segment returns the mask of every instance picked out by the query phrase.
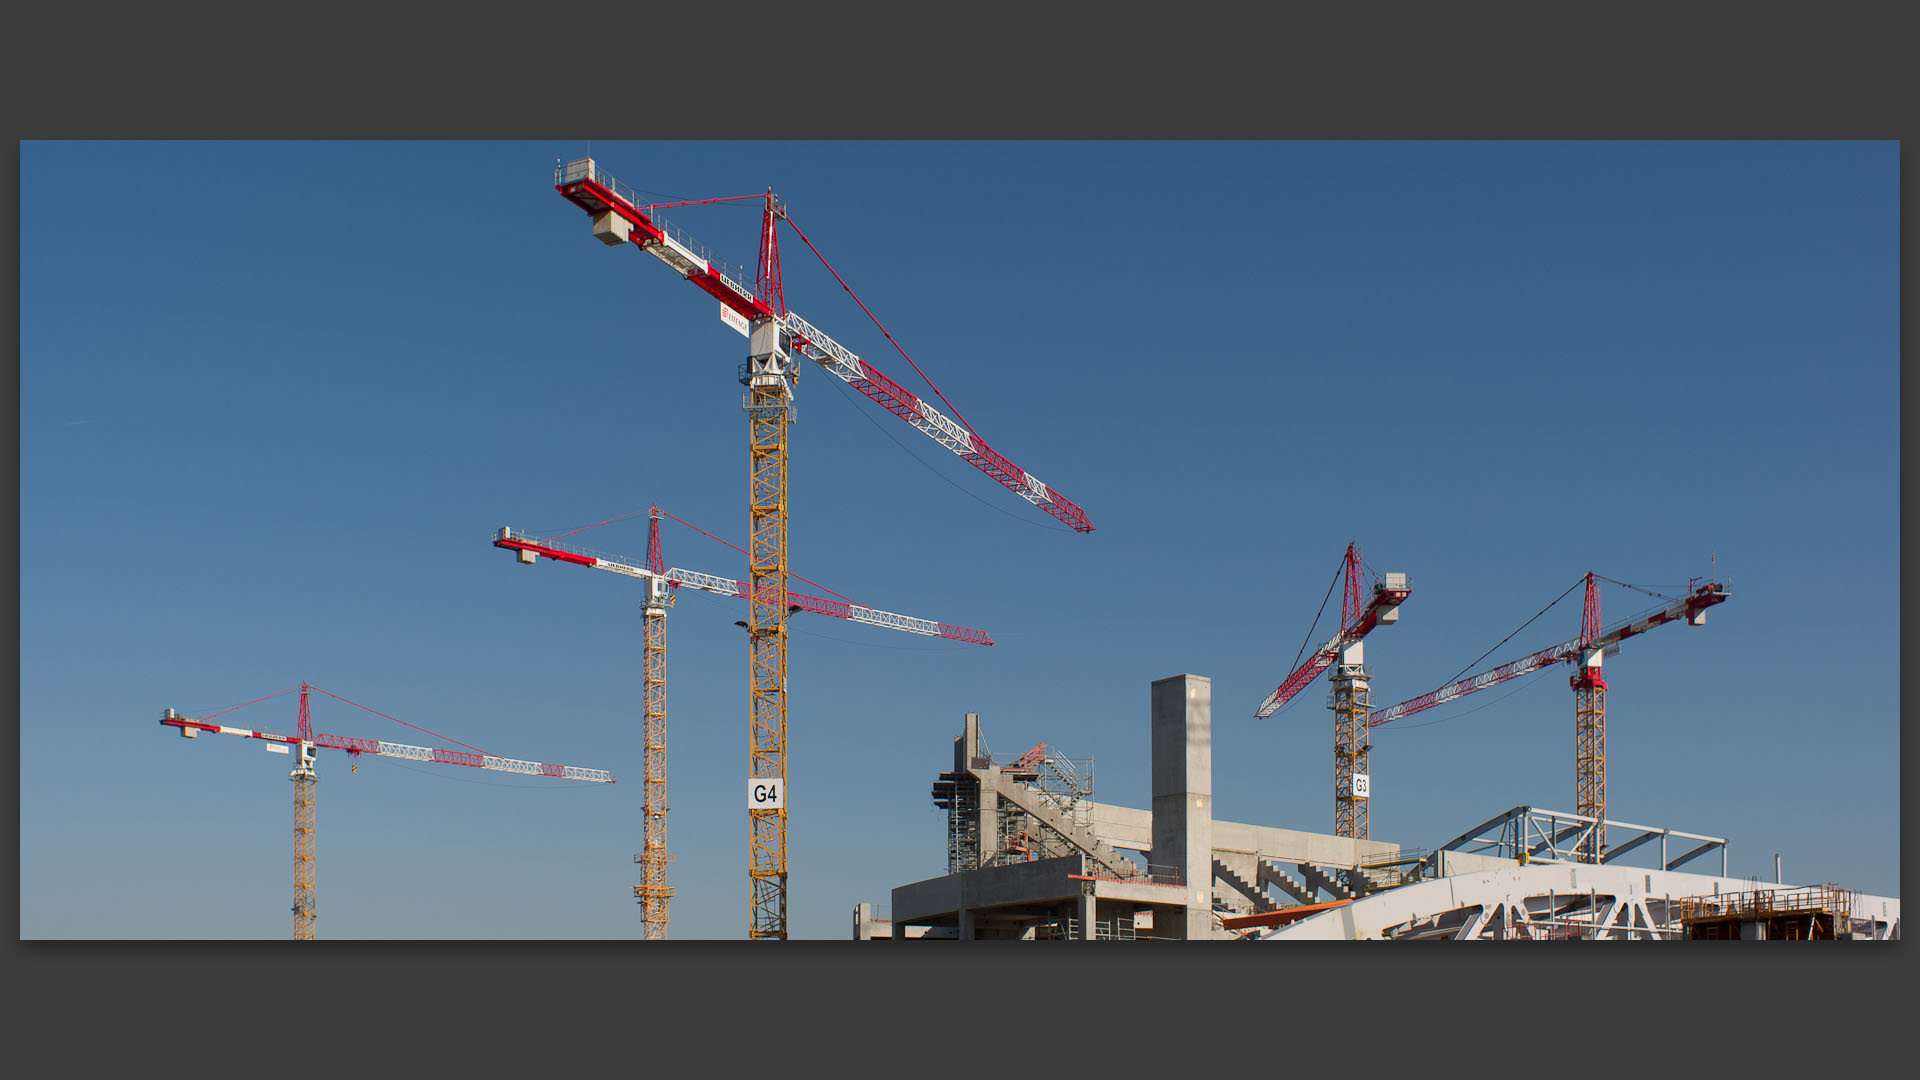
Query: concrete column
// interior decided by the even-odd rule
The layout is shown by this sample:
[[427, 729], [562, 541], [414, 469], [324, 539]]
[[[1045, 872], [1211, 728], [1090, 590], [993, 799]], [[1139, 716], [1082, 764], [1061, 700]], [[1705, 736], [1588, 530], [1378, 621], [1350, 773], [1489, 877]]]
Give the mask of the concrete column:
[[984, 868], [991, 865], [998, 852], [999, 797], [997, 790], [983, 783], [979, 796], [979, 806], [977, 826], [979, 840], [977, 868]]
[[1212, 936], [1211, 680], [1205, 677], [1188, 674], [1155, 680], [1150, 687], [1152, 752], [1152, 845], [1150, 863], [1179, 868], [1186, 886], [1185, 916], [1172, 927], [1175, 936], [1185, 940], [1209, 940]]
[[971, 766], [973, 758], [981, 756], [978, 714], [966, 713], [963, 735], [955, 740], [955, 754], [954, 771], [963, 773]]
[[1095, 922], [1097, 911], [1097, 899], [1091, 888], [1091, 883], [1085, 883], [1088, 887], [1079, 899], [1078, 906], [1078, 915], [1080, 926], [1079, 940], [1086, 941], [1095, 940]]
[[958, 939], [962, 941], [971, 941], [976, 939], [976, 925], [973, 910], [963, 907], [958, 911]]
[[[978, 857], [971, 869], [983, 868], [990, 865], [998, 850], [999, 798], [991, 785], [982, 783], [975, 825], [978, 838]], [[979, 715], [966, 712], [963, 733], [954, 743], [954, 772], [963, 776], [973, 767], [975, 760], [986, 756], [981, 744]]]
[[901, 941], [906, 940], [906, 925], [897, 921], [891, 924], [891, 939], [895, 941]]
[[872, 917], [871, 903], [865, 902], [857, 903], [854, 913], [854, 919], [853, 936], [855, 941], [869, 941]]

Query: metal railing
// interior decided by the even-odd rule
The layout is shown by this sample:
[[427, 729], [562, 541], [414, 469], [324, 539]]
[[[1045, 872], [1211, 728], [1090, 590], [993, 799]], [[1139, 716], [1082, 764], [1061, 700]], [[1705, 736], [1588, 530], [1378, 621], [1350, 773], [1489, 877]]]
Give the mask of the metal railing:
[[[653, 204], [634, 189], [601, 170], [591, 157], [556, 164], [554, 174], [556, 186], [589, 179], [638, 210], [646, 213]], [[657, 215], [648, 213], [653, 224], [677, 243], [700, 257], [736, 291], [747, 297], [755, 297], [754, 288], [744, 283], [757, 280], [756, 276], [748, 276], [739, 265], [715, 258], [707, 246], [695, 240], [681, 227]]]
[[636, 560], [629, 556], [619, 555], [574, 545], [557, 543], [551, 540], [531, 535], [523, 531], [506, 528], [504, 537], [499, 533], [494, 534], [496, 539], [506, 539], [535, 544], [576, 555], [624, 565], [635, 566], [642, 565], [645, 560]]
[[1755, 920], [1820, 912], [1833, 914], [1837, 927], [1844, 928], [1850, 919], [1852, 892], [1830, 883], [1811, 886], [1755, 889], [1741, 892], [1687, 897], [1674, 901], [1671, 917], [1683, 923], [1690, 920], [1734, 918]]
[[1156, 884], [1175, 885], [1185, 885], [1184, 870], [1176, 865], [1152, 864], [1147, 864], [1145, 868], [1147, 879]]
[[1363, 880], [1368, 891], [1397, 887], [1421, 881], [1428, 876], [1431, 852], [1424, 848], [1374, 853], [1360, 857], [1352, 876]]

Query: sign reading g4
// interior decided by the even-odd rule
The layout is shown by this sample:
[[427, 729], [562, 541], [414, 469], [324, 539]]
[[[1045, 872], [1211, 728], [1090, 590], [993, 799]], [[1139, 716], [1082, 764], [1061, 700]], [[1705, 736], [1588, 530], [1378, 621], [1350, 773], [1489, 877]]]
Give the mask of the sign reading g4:
[[750, 811], [765, 810], [776, 810], [784, 808], [784, 793], [785, 779], [777, 778], [750, 778], [748, 785], [748, 807]]

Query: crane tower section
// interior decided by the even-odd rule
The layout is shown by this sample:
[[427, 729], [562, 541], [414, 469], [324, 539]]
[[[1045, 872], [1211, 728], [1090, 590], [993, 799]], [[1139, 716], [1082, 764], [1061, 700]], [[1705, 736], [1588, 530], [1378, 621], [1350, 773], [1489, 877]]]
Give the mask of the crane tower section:
[[[749, 421], [750, 481], [749, 604], [750, 780], [779, 779], [783, 790], [787, 776], [787, 533], [788, 429], [792, 419], [793, 373], [777, 319], [763, 318], [752, 325], [746, 409]], [[784, 802], [774, 809], [750, 808], [750, 939], [784, 939], [787, 935], [787, 810]]]
[[668, 865], [673, 859], [666, 845], [666, 614], [673, 600], [662, 574], [664, 567], [659, 535], [660, 510], [650, 507], [648, 563], [653, 576], [645, 580], [646, 592], [643, 602], [643, 715], [644, 775], [643, 796], [644, 848], [635, 861], [641, 865], [642, 881], [632, 890], [642, 910], [643, 940], [666, 940], [673, 891], [668, 879]]

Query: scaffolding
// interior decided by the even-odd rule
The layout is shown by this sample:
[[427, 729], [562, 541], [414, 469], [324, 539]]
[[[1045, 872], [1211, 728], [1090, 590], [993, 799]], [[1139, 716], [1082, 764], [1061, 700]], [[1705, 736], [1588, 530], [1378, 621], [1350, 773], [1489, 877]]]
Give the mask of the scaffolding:
[[[947, 873], [954, 874], [983, 868], [1069, 856], [1081, 852], [1080, 845], [1051, 825], [1004, 800], [993, 807], [991, 836], [983, 836], [982, 783], [971, 771], [940, 773], [930, 792], [935, 806], [947, 812]], [[992, 769], [1025, 786], [1068, 826], [1091, 833], [1093, 818], [1093, 758], [1068, 758], [1042, 743], [1011, 761], [996, 763], [982, 741], [979, 755], [970, 762], [972, 769]], [[991, 841], [991, 854], [983, 859], [982, 843]]]
[[1852, 892], [1831, 883], [1798, 887], [1758, 888], [1742, 892], [1690, 897], [1675, 901], [1675, 913], [1689, 940], [1835, 940], [1851, 935]]
[[[1023, 783], [1064, 820], [1083, 830], [1091, 830], [1093, 802], [1093, 759], [1071, 759], [1042, 743], [1017, 759], [997, 766], [1011, 779]], [[1081, 851], [1077, 843], [1017, 807], [1002, 802], [998, 810], [996, 848], [989, 865], [1004, 865], [1067, 856]]]
[[932, 794], [935, 806], [947, 810], [947, 873], [954, 874], [976, 869], [979, 864], [979, 816], [980, 786], [978, 780], [964, 774], [942, 773], [934, 785]]
[[[1110, 918], [1094, 920], [1092, 924], [1093, 934], [1091, 941], [1125, 941], [1152, 940], [1152, 935], [1138, 934], [1133, 915], [1123, 915]], [[1037, 941], [1054, 940], [1081, 941], [1081, 922], [1077, 915], [1054, 915], [1034, 925], [1032, 939]]]

